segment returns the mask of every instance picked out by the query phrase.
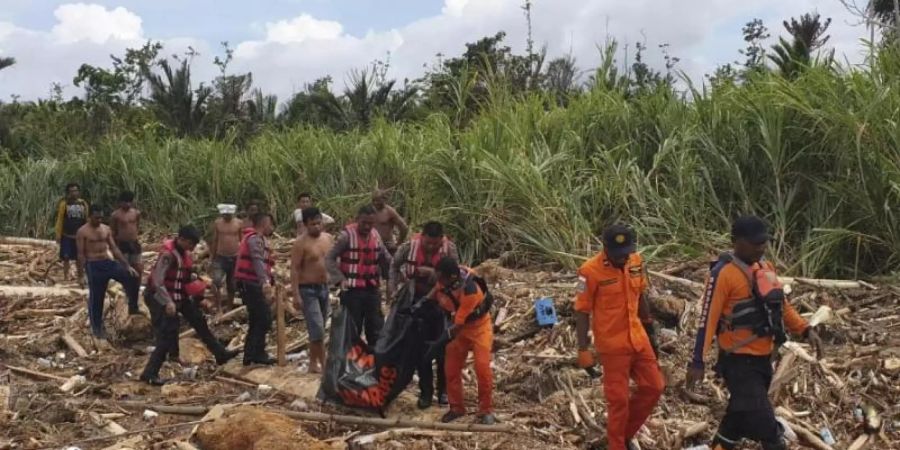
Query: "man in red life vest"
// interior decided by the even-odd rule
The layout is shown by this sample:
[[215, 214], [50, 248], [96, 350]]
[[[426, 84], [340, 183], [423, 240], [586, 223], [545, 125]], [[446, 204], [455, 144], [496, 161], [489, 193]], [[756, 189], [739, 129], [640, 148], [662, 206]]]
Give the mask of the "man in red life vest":
[[166, 381], [159, 378], [159, 371], [166, 357], [177, 355], [179, 336], [179, 312], [196, 331], [198, 336], [214, 355], [218, 364], [224, 364], [236, 355], [236, 351], [230, 352], [214, 337], [209, 329], [200, 307], [208, 307], [208, 302], [202, 298], [207, 284], [201, 280], [192, 280], [193, 265], [191, 252], [200, 240], [199, 232], [193, 227], [188, 226], [180, 229], [177, 238], [173, 240], [166, 240], [152, 272], [149, 277], [144, 293], [144, 300], [150, 312], [155, 334], [156, 345], [140, 378], [144, 382], [153, 385], [163, 385]]
[[265, 352], [266, 336], [271, 327], [271, 310], [270, 306], [274, 299], [274, 290], [275, 280], [273, 276], [274, 257], [267, 241], [274, 229], [272, 216], [267, 213], [258, 213], [251, 217], [252, 227], [244, 229], [242, 238], [239, 248], [234, 277], [243, 302], [247, 308], [249, 326], [245, 342], [243, 364], [247, 366], [254, 364], [273, 365], [276, 361]]
[[[455, 244], [446, 237], [441, 223], [432, 221], [425, 224], [421, 233], [417, 234], [408, 242], [403, 244], [398, 248], [391, 265], [390, 278], [388, 292], [391, 297], [401, 283], [413, 282], [415, 299], [417, 306], [416, 315], [421, 321], [421, 337], [426, 341], [437, 341], [445, 328], [446, 314], [435, 302], [422, 301], [432, 289], [437, 281], [435, 267], [442, 258], [449, 257], [458, 261], [458, 252]], [[419, 380], [420, 395], [418, 405], [421, 410], [431, 406], [435, 392], [433, 363], [437, 361], [437, 396], [439, 405], [447, 405], [446, 382], [444, 371], [444, 352], [441, 347], [432, 357], [423, 358], [417, 369]]]
[[349, 225], [341, 231], [334, 245], [326, 257], [326, 264], [332, 284], [339, 284], [342, 290], [340, 296], [341, 305], [346, 308], [356, 327], [358, 333], [364, 329], [368, 346], [374, 347], [384, 322], [380, 297], [380, 286], [382, 274], [387, 274], [391, 260], [391, 256], [385, 247], [378, 232], [374, 227], [376, 212], [372, 205], [362, 206], [358, 212], [356, 222]]

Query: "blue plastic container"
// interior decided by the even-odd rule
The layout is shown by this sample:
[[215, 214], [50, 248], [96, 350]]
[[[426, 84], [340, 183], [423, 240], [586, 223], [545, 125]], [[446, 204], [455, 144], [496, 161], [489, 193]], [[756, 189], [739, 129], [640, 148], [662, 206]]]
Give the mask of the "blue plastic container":
[[553, 299], [545, 297], [536, 300], [534, 304], [535, 308], [536, 319], [539, 326], [544, 327], [551, 327], [558, 323], [558, 319], [554, 304]]

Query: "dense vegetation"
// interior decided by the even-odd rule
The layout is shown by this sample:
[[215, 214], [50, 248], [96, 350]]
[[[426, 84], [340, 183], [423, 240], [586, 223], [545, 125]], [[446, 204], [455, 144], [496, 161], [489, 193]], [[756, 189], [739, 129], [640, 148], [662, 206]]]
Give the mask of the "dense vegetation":
[[209, 219], [216, 203], [260, 198], [286, 224], [297, 192], [312, 190], [325, 210], [347, 220], [375, 186], [394, 188], [394, 200], [414, 224], [435, 218], [447, 221], [469, 260], [503, 254], [531, 261], [555, 261], [570, 265], [589, 252], [601, 227], [618, 219], [634, 224], [646, 249], [659, 255], [706, 255], [725, 245], [730, 218], [745, 212], [764, 216], [778, 229], [772, 255], [792, 273], [843, 276], [896, 271], [900, 261], [900, 52], [891, 42], [879, 44], [865, 67], [842, 67], [825, 50], [827, 22], [808, 16], [784, 24], [789, 35], [769, 53], [760, 43], [768, 32], [759, 20], [746, 26], [746, 61], [723, 66], [701, 86], [675, 80], [677, 59], [666, 54], [666, 72], [655, 72], [639, 58], [626, 70], [617, 69], [615, 44], [602, 51], [600, 65], [583, 83], [571, 57], [545, 62], [540, 51], [516, 56], [502, 44], [502, 33], [469, 45], [465, 55], [447, 60], [401, 90], [384, 77], [383, 64], [359, 74], [342, 95], [332, 94], [328, 78], [315, 83], [277, 109], [278, 100], [251, 90], [251, 74], [227, 75], [230, 51], [219, 61], [223, 73], [210, 87], [191, 85], [189, 58], [171, 62], [157, 60], [154, 44], [130, 52], [110, 69], [83, 67], [77, 76], [88, 86], [86, 98], [0, 105], [0, 207], [2, 232], [50, 237], [52, 206], [67, 181], [79, 181], [89, 198], [110, 204], [120, 189], [133, 189], [152, 223], [166, 225]]

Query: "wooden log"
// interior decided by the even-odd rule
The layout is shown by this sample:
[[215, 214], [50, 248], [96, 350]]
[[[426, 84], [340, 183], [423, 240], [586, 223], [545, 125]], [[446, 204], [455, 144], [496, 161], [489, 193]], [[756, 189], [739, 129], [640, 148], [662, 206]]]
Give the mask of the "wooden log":
[[0, 244], [5, 245], [37, 246], [42, 247], [56, 248], [58, 245], [56, 241], [28, 238], [5, 236], [0, 236]]
[[411, 428], [452, 431], [477, 432], [508, 433], [513, 432], [515, 427], [510, 424], [487, 425], [464, 423], [450, 423], [417, 421], [398, 418], [382, 418], [362, 417], [332, 414], [311, 412], [300, 412], [275, 409], [274, 412], [293, 418], [306, 421], [321, 422], [332, 422], [350, 425], [361, 425], [392, 428]]
[[659, 278], [675, 283], [679, 284], [688, 288], [695, 291], [702, 291], [705, 284], [697, 282], [655, 271], [648, 271], [649, 274], [655, 277]]
[[64, 382], [68, 381], [68, 378], [63, 377], [51, 374], [35, 371], [20, 367], [6, 365], [5, 367], [12, 372], [48, 380], [52, 380]]
[[[226, 320], [233, 318], [242, 312], [246, 311], [246, 306], [242, 306], [232, 310], [213, 320], [212, 325], [217, 325], [221, 323]], [[195, 334], [195, 330], [192, 328], [187, 330], [179, 335], [179, 338], [184, 338], [189, 337]]]
[[38, 317], [67, 316], [78, 310], [80, 308], [76, 306], [77, 307], [52, 309], [31, 309], [27, 308], [16, 311], [10, 316], [15, 319], [30, 319]]
[[774, 375], [768, 391], [770, 397], [776, 393], [784, 383], [788, 382], [796, 373], [796, 371], [790, 371], [797, 357], [797, 355], [793, 352], [787, 352], [781, 359]]
[[861, 450], [865, 448], [869, 440], [869, 435], [864, 434], [857, 437], [853, 442], [846, 450]]
[[127, 432], [127, 429], [126, 429], [114, 421], [110, 419], [104, 418], [100, 415], [94, 412], [90, 412], [89, 416], [94, 425], [99, 427], [103, 427], [103, 429], [111, 434], [116, 435], [121, 435]]
[[797, 435], [801, 439], [809, 446], [817, 450], [834, 450], [831, 446], [822, 441], [816, 434], [799, 425], [793, 423], [783, 418], [782, 419]]
[[63, 342], [73, 351], [80, 357], [85, 357], [89, 355], [82, 346], [67, 332], [63, 332], [60, 337]]
[[0, 296], [13, 297], [27, 297], [46, 298], [61, 297], [86, 296], [88, 292], [84, 289], [65, 288], [55, 287], [27, 286], [0, 286]]
[[860, 281], [842, 280], [820, 279], [785, 277], [778, 277], [782, 284], [801, 284], [820, 288], [841, 289], [857, 289], [865, 286]]
[[284, 300], [283, 295], [284, 291], [281, 284], [277, 284], [275, 288], [276, 318], [276, 354], [279, 368], [287, 365], [286, 358], [285, 316]]

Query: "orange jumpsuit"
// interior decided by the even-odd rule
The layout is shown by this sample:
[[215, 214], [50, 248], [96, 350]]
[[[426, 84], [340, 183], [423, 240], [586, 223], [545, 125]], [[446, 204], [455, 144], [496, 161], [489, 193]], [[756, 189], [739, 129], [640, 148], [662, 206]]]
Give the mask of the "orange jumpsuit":
[[[633, 253], [623, 269], [614, 268], [603, 252], [584, 263], [579, 270], [579, 290], [574, 310], [591, 315], [593, 340], [603, 368], [603, 387], [608, 407], [607, 433], [609, 450], [625, 450], [627, 442], [633, 438], [649, 416], [663, 392], [665, 384], [649, 339], [638, 315], [639, 300], [648, 285], [640, 255]], [[632, 395], [629, 388], [629, 378], [633, 379], [638, 387]]]
[[451, 411], [465, 414], [464, 395], [462, 381], [462, 373], [469, 351], [474, 352], [474, 366], [477, 380], [478, 392], [479, 414], [483, 415], [493, 413], [492, 401], [493, 379], [491, 366], [493, 335], [492, 319], [489, 313], [467, 324], [468, 317], [483, 300], [485, 296], [467, 268], [461, 270], [462, 281], [461, 286], [448, 294], [441, 282], [436, 285], [436, 299], [442, 308], [453, 314], [453, 323], [459, 330], [455, 338], [447, 344], [445, 358], [446, 388]]

